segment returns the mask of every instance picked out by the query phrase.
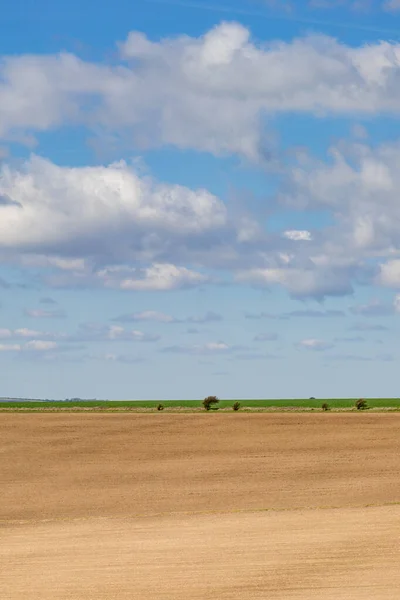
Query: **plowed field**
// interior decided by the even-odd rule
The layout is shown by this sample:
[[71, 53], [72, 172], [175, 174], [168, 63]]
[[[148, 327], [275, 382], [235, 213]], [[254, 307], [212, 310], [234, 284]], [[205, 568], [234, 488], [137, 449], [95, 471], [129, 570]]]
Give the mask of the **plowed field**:
[[0, 598], [6, 600], [186, 600], [255, 599], [400, 600], [400, 414], [387, 413], [209, 414], [113, 414], [81, 413], [28, 414], [4, 413], [0, 415]]

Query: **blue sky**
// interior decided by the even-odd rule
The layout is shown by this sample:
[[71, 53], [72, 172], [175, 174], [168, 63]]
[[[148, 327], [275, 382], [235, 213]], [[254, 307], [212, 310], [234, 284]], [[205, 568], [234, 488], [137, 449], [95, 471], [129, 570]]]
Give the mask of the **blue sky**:
[[16, 0], [5, 7], [0, 24], [0, 356], [2, 379], [0, 396], [136, 398], [267, 397], [396, 396], [400, 299], [400, 142], [400, 1], [353, 0], [192, 2], [163, 0], [111, 3]]

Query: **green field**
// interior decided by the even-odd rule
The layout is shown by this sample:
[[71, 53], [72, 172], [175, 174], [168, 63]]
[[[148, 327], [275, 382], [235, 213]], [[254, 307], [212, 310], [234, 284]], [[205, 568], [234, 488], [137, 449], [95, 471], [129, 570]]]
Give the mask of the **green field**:
[[[156, 409], [158, 403], [162, 403], [165, 409], [171, 408], [194, 409], [202, 408], [201, 400], [167, 400], [163, 401], [157, 400], [149, 401], [135, 400], [116, 401], [104, 400], [42, 401], [14, 401], [0, 400], [0, 410], [23, 410], [27, 411], [48, 410], [77, 410], [81, 409], [104, 410], [115, 410]], [[357, 398], [337, 399], [320, 398], [322, 399], [239, 399], [242, 409], [252, 409], [257, 408], [266, 410], [274, 408], [291, 409], [321, 409], [322, 403], [327, 402], [331, 409], [353, 409]], [[400, 398], [367, 398], [368, 407], [378, 409], [400, 409]], [[235, 400], [228, 400], [224, 399], [218, 405], [220, 409], [231, 407]]]

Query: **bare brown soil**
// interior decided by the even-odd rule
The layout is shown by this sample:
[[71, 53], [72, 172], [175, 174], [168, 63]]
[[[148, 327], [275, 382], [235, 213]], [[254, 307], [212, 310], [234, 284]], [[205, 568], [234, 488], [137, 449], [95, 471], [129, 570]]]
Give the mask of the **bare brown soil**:
[[42, 414], [4, 413], [0, 415], [0, 598], [6, 600], [109, 600], [120, 599], [157, 600], [282, 599], [313, 600], [400, 600], [400, 413], [197, 414], [97, 414]]

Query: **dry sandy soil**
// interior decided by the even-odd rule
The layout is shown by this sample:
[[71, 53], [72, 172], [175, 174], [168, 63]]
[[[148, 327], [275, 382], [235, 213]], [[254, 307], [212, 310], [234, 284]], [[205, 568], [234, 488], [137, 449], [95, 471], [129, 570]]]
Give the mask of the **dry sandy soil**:
[[223, 600], [227, 599], [366, 600], [400, 600], [400, 414], [168, 414], [164, 413], [144, 414], [34, 414], [0, 413], [0, 600]]

